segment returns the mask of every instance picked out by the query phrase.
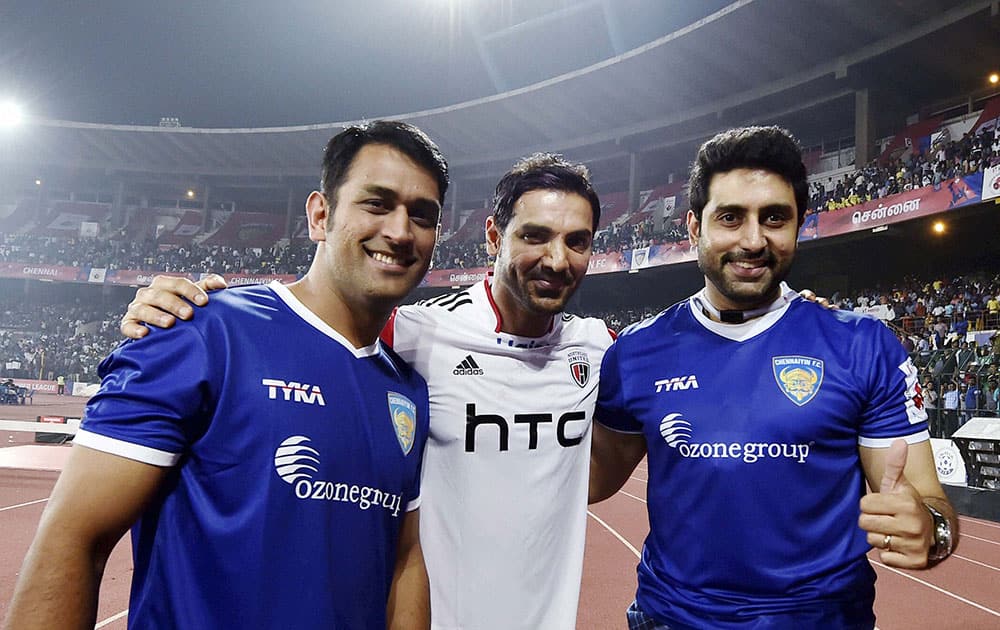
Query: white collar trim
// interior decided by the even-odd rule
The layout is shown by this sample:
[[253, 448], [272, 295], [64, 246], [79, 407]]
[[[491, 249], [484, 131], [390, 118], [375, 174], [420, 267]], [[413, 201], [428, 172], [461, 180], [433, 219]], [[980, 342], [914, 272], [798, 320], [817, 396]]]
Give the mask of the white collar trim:
[[734, 341], [743, 342], [766, 331], [779, 321], [793, 301], [800, 297], [782, 281], [781, 286], [781, 295], [767, 308], [767, 312], [760, 316], [739, 324], [730, 324], [713, 321], [704, 312], [704, 305], [709, 303], [704, 288], [689, 299], [690, 310], [696, 321], [715, 334]]
[[272, 281], [269, 286], [285, 304], [308, 324], [343, 346], [357, 358], [371, 357], [381, 353], [380, 340], [368, 346], [357, 348], [343, 336], [314, 313], [296, 297], [287, 286], [277, 281]]

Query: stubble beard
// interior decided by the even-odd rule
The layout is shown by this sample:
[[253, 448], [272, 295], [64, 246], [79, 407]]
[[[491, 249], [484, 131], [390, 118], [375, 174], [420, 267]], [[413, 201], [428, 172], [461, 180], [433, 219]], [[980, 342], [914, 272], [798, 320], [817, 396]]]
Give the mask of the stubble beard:
[[[719, 256], [717, 264], [709, 264], [709, 254], [698, 245], [698, 267], [706, 278], [722, 296], [743, 310], [765, 306], [779, 296], [781, 283], [787, 276], [790, 269], [791, 259], [787, 260], [783, 266], [772, 254], [768, 253], [767, 271], [764, 277], [755, 282], [745, 282], [727, 277], [725, 270], [727, 263], [740, 259], [728, 253]], [[761, 285], [762, 280], [767, 283]]]

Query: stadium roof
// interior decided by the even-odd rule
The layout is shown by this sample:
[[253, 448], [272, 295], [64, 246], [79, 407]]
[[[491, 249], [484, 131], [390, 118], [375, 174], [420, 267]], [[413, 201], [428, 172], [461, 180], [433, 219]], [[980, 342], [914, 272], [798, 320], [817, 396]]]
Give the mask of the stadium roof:
[[[441, 145], [459, 178], [492, 177], [517, 157], [534, 150], [558, 150], [584, 160], [626, 161], [629, 154], [694, 142], [723, 126], [752, 121], [806, 122], [818, 113], [827, 127], [853, 132], [854, 90], [871, 87], [875, 106], [882, 102], [899, 108], [978, 90], [986, 73], [1000, 58], [1000, 19], [997, 0], [792, 1], [780, 0], [737, 0], [712, 14], [635, 49], [537, 83], [490, 96], [444, 107], [394, 116], [417, 124]], [[282, 176], [315, 178], [323, 145], [346, 121], [304, 126], [228, 129], [179, 128], [100, 124], [36, 119], [15, 130], [0, 131], [0, 164], [38, 165], [117, 172], [222, 176]]]

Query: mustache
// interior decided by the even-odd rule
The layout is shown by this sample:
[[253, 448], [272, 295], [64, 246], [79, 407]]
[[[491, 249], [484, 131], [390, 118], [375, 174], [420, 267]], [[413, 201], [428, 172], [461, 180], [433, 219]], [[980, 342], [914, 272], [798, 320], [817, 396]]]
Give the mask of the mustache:
[[531, 275], [529, 279], [551, 282], [558, 282], [564, 284], [572, 284], [573, 280], [573, 276], [569, 273], [556, 273], [536, 272]]
[[723, 264], [734, 262], [758, 262], [763, 261], [767, 266], [772, 266], [776, 263], [776, 259], [773, 253], [765, 249], [762, 253], [731, 252], [727, 252], [723, 255], [721, 260]]

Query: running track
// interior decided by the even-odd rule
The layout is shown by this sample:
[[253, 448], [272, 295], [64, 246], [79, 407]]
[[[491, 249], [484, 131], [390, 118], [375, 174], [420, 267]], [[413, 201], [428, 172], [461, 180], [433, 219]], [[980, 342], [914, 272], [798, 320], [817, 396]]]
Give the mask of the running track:
[[[881, 565], [874, 556], [872, 560], [878, 574], [876, 611], [879, 630], [909, 630], [917, 628], [977, 630], [1000, 629], [1000, 523], [961, 517], [962, 539], [959, 549], [949, 561], [929, 571], [902, 571]], [[607, 501], [591, 507], [578, 628], [596, 630], [625, 628], [623, 612], [634, 596], [636, 563], [648, 526], [645, 514], [646, 470], [643, 462], [621, 492]], [[0, 619], [5, 615], [18, 571], [58, 473], [52, 471], [0, 468], [0, 593]], [[127, 537], [116, 548], [109, 561], [102, 584], [97, 627], [118, 630], [126, 629], [127, 599], [132, 570]], [[68, 447], [45, 446], [48, 460], [59, 460]], [[7, 435], [0, 435], [0, 447], [6, 446]], [[19, 435], [13, 445], [25, 441]]]

